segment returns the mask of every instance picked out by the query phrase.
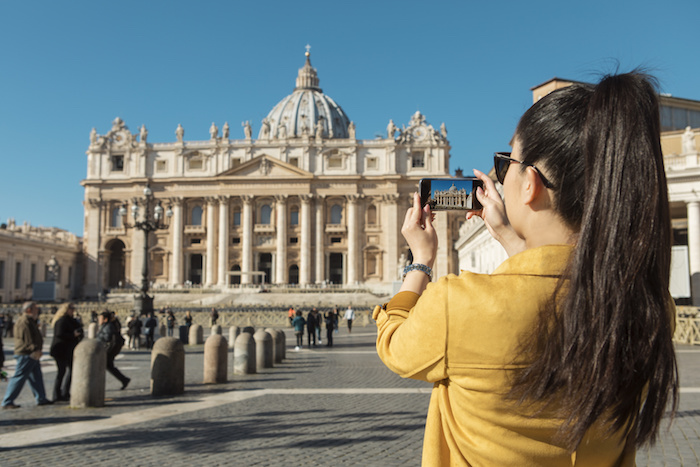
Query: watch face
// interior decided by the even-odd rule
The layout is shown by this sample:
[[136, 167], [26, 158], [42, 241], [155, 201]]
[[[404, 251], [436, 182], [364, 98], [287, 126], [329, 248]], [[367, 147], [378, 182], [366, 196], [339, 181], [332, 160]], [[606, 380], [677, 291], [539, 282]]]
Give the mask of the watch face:
[[422, 139], [425, 137], [426, 133], [425, 129], [421, 127], [418, 127], [412, 130], [412, 134], [415, 139]]

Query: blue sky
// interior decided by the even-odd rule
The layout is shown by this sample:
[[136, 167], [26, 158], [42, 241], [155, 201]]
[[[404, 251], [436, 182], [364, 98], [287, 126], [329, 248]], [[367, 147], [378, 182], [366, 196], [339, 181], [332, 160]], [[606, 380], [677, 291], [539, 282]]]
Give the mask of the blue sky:
[[209, 125], [229, 122], [232, 138], [243, 138], [241, 122], [250, 119], [256, 136], [262, 120], [276, 103], [291, 92], [308, 42], [323, 91], [341, 105], [356, 126], [358, 138], [369, 139], [384, 133], [390, 118], [400, 127], [419, 109], [435, 128], [445, 121], [451, 146], [451, 168], [489, 170], [493, 151], [506, 150], [517, 120], [532, 101], [530, 88], [554, 77], [593, 82], [600, 73], [646, 66], [659, 78], [662, 91], [684, 98], [700, 99], [700, 63], [697, 50], [699, 0], [667, 1], [442, 1], [243, 1], [18, 1], [0, 0], [0, 223], [11, 217], [34, 225], [55, 226], [83, 235], [82, 180], [85, 176], [90, 128], [105, 134], [119, 115], [134, 133], [144, 123], [149, 130], [149, 142], [173, 142], [178, 123], [185, 127], [185, 140], [208, 139]]

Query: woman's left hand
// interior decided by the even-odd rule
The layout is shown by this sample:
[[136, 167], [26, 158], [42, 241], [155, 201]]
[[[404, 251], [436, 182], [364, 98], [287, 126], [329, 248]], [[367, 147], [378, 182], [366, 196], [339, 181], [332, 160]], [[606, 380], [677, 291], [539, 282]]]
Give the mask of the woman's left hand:
[[414, 192], [413, 199], [413, 206], [407, 210], [401, 232], [410, 247], [413, 257], [413, 262], [423, 264], [432, 268], [436, 257], [438, 242], [437, 234], [432, 224], [434, 218], [428, 205], [422, 208], [419, 194]]

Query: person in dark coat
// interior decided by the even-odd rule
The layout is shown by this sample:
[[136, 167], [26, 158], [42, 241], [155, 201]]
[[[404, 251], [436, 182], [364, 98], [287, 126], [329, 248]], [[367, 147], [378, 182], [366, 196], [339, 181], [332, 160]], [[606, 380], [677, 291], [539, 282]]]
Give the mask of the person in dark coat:
[[107, 355], [107, 360], [106, 369], [116, 378], [122, 383], [122, 390], [128, 386], [130, 379], [121, 373], [114, 365], [114, 360], [124, 343], [123, 337], [121, 337], [118, 322], [119, 321], [113, 320], [112, 312], [106, 311], [99, 315], [98, 323], [100, 328], [97, 334], [96, 338], [105, 344]]
[[70, 388], [72, 371], [73, 353], [74, 349], [83, 337], [83, 330], [81, 325], [74, 317], [74, 313], [75, 309], [73, 303], [68, 302], [61, 305], [54, 317], [52, 322], [54, 333], [50, 349], [50, 353], [56, 362], [57, 368], [57, 375], [54, 383], [54, 387], [53, 391], [54, 401], [69, 401], [70, 397]]
[[146, 347], [148, 349], [152, 349], [154, 344], [155, 328], [159, 325], [155, 317], [153, 312], [151, 312], [148, 319], [146, 321], [145, 325]]
[[142, 324], [143, 324], [141, 320], [138, 316], [134, 315], [127, 325], [128, 327], [129, 345], [130, 349], [135, 350], [140, 349], [140, 340]]
[[318, 312], [314, 309], [307, 314], [306, 325], [307, 323], [307, 334], [308, 346], [311, 347], [313, 341], [313, 346], [315, 347], [317, 346], [316, 339], [316, 328], [319, 324], [318, 319]]

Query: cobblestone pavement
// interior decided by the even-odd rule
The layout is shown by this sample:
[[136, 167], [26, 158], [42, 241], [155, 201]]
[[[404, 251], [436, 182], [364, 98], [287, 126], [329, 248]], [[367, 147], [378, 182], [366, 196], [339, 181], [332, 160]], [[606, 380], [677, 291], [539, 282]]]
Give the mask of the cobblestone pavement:
[[[273, 367], [248, 376], [230, 375], [228, 384], [203, 385], [203, 346], [186, 346], [186, 393], [178, 397], [152, 398], [149, 394], [150, 354], [145, 351], [124, 351], [115, 364], [132, 380], [127, 390], [121, 391], [119, 382], [107, 373], [106, 407], [73, 410], [65, 404], [37, 407], [29, 389], [25, 387], [17, 401], [21, 409], [0, 411], [0, 466], [82, 465], [121, 466], [263, 465], [305, 465], [419, 466], [430, 384], [400, 378], [385, 368], [376, 355], [374, 348], [375, 331], [373, 327], [357, 328], [351, 335], [343, 327], [336, 336], [333, 349], [321, 346], [296, 352], [288, 344], [287, 359]], [[678, 353], [682, 390], [679, 411], [675, 422], [654, 447], [640, 450], [637, 456], [638, 465], [663, 466], [700, 466], [700, 349], [679, 345]], [[55, 364], [49, 357], [43, 364], [46, 389], [50, 396], [55, 374]], [[5, 340], [5, 350], [11, 364], [11, 340]], [[287, 330], [287, 344], [293, 343], [293, 335]], [[4, 392], [7, 383], [0, 383], [0, 391]]]

